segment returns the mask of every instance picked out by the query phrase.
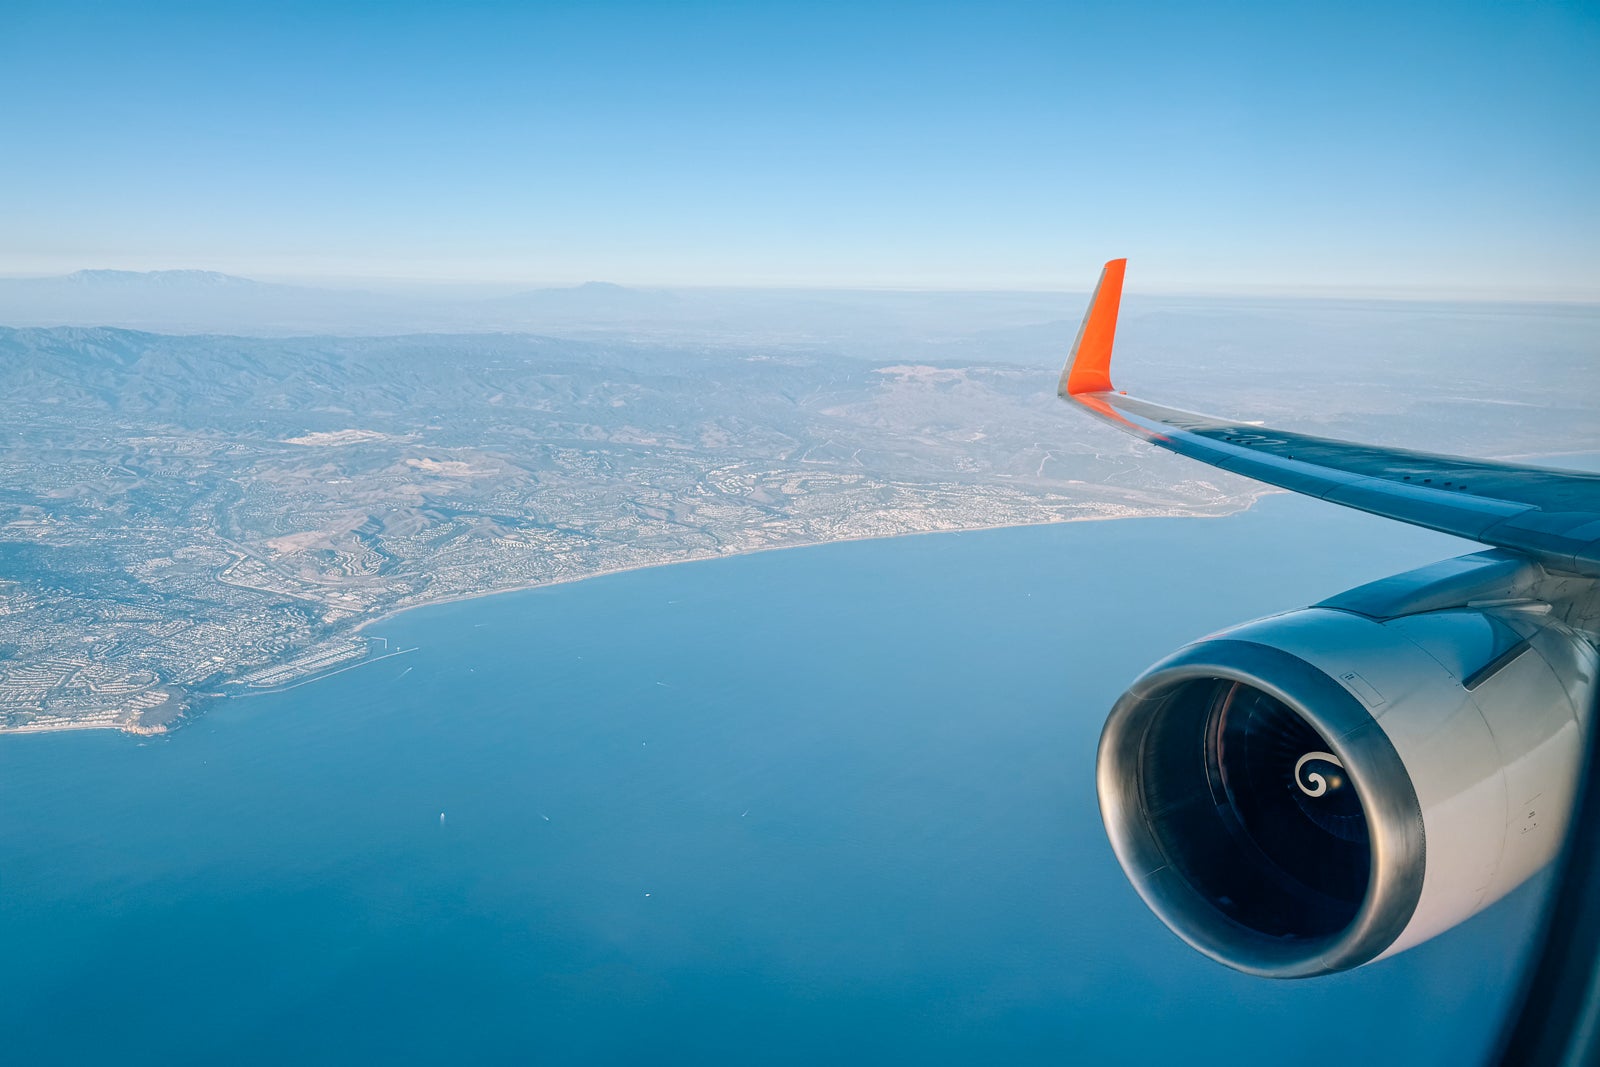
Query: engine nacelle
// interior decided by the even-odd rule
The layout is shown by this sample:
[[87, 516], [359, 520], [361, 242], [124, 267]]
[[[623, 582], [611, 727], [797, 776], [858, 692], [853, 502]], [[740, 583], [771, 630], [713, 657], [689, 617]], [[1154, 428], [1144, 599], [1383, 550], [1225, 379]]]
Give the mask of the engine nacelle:
[[1320, 606], [1248, 623], [1186, 646], [1142, 675], [1113, 708], [1101, 739], [1097, 776], [1102, 813], [1116, 856], [1142, 897], [1165, 923], [1197, 949], [1232, 968], [1267, 977], [1305, 977], [1345, 970], [1410, 947], [1464, 920], [1523, 882], [1560, 850], [1574, 797], [1596, 677], [1596, 650], [1537, 604], [1424, 611], [1387, 619]]

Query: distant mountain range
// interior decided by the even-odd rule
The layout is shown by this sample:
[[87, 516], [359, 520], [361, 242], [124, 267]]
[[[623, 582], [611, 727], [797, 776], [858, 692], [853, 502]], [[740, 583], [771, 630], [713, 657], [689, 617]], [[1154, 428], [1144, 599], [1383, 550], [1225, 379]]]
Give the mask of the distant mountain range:
[[1058, 333], [1071, 334], [1065, 318], [1076, 314], [1075, 298], [1053, 293], [633, 288], [597, 281], [572, 287], [531, 289], [503, 295], [467, 289], [423, 291], [342, 288], [270, 283], [211, 271], [189, 270], [152, 271], [84, 270], [62, 276], [0, 279], [0, 326], [109, 326], [173, 334], [212, 333], [265, 336], [305, 335], [392, 335], [413, 333], [528, 332], [574, 337], [879, 346], [915, 341], [945, 342], [989, 332], [1061, 323]]
[[62, 276], [0, 280], [0, 322], [18, 326], [113, 326], [178, 333], [229, 332], [259, 334], [282, 334], [302, 332], [343, 332], [347, 328], [376, 324], [399, 306], [393, 298], [357, 291], [344, 292], [261, 282], [211, 271], [183, 270], [140, 272], [113, 270], [85, 270]]
[[[0, 327], [109, 327], [178, 335], [217, 334], [251, 337], [371, 337], [419, 334], [528, 334], [567, 339], [803, 350], [817, 349], [871, 360], [1009, 363], [1057, 369], [1073, 341], [1086, 294], [1043, 292], [628, 287], [601, 281], [512, 292], [467, 286], [352, 288], [274, 283], [203, 270], [128, 271], [84, 270], [56, 277], [0, 278]], [[1333, 361], [1347, 370], [1368, 365], [1414, 367], [1421, 351], [1468, 353], [1484, 349], [1484, 337], [1510, 332], [1501, 344], [1535, 359], [1509, 326], [1534, 313], [1589, 360], [1595, 307], [1257, 297], [1220, 298], [1132, 293], [1127, 298], [1119, 337], [1145, 368], [1198, 395], [1218, 385], [1207, 369], [1216, 360], [1256, 359], [1263, 372], [1281, 373], [1284, 363]], [[1397, 324], [1373, 345], [1372, 317]]]
[[141, 272], [101, 269], [79, 271], [57, 278], [23, 279], [29, 281], [48, 283], [58, 282], [83, 287], [118, 288], [139, 287], [182, 288], [193, 289], [198, 288], [249, 287], [268, 288], [268, 284], [218, 272], [198, 270], [168, 270]]

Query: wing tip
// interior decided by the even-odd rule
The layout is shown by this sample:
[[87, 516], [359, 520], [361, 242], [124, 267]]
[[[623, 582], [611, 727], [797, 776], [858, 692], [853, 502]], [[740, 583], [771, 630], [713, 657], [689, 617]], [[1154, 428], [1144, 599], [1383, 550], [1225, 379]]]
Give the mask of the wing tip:
[[1067, 397], [1085, 393], [1113, 391], [1110, 366], [1126, 262], [1125, 257], [1106, 262], [1059, 382], [1058, 395]]

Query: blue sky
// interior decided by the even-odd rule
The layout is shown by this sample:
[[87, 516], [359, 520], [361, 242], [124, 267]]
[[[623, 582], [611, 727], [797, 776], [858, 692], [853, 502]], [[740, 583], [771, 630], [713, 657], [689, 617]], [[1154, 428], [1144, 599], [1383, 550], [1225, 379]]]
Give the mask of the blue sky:
[[200, 267], [269, 277], [394, 277], [571, 282], [1083, 288], [1106, 257], [1132, 256], [1141, 288], [1207, 290], [1392, 288], [1396, 291], [1600, 299], [1600, 6], [1592, 4], [733, 4], [85, 4], [10, 0], [0, 25], [0, 273], [51, 273], [86, 267]]

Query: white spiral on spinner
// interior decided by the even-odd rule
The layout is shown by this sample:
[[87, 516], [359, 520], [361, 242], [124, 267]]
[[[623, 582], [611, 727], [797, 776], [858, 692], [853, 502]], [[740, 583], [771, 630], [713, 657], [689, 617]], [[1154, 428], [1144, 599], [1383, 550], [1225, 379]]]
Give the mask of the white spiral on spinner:
[[1315, 751], [1304, 754], [1296, 763], [1294, 769], [1294, 778], [1297, 785], [1307, 797], [1319, 797], [1327, 793], [1328, 785], [1326, 778], [1321, 773], [1313, 772], [1302, 776], [1304, 765], [1313, 760], [1325, 761], [1342, 770], [1344, 765], [1335, 755], [1326, 752]]

